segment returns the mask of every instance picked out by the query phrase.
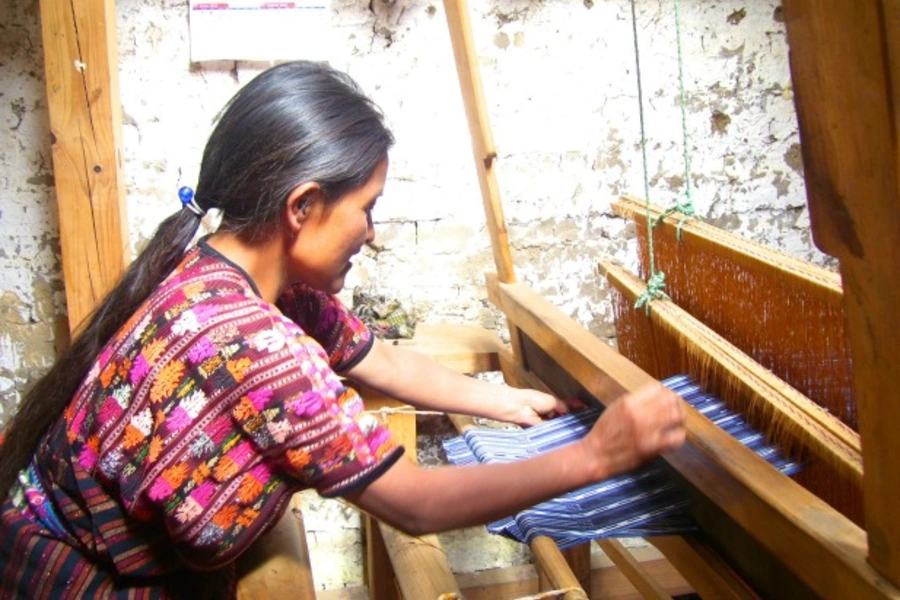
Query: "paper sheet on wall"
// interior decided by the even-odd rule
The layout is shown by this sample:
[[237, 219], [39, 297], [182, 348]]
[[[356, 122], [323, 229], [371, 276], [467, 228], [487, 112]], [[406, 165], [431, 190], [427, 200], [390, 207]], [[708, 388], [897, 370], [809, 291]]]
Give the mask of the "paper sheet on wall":
[[284, 2], [233, 0], [222, 2], [203, 0], [190, 0], [190, 36], [191, 58], [193, 62], [219, 60], [269, 61], [299, 59], [322, 60], [326, 59], [330, 28], [330, 0], [296, 0]]

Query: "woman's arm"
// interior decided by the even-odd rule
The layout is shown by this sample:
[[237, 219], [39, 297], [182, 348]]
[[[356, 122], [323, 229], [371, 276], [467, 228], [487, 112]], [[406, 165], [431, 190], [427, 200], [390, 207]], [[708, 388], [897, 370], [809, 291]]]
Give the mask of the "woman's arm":
[[350, 378], [365, 384], [387, 395], [422, 409], [459, 413], [526, 425], [536, 424], [546, 415], [569, 412], [562, 401], [542, 392], [499, 385], [457, 373], [426, 356], [399, 346], [386, 344], [376, 339], [368, 354], [347, 373]]
[[535, 458], [513, 463], [458, 467], [418, 468], [410, 460], [402, 459], [364, 489], [347, 496], [349, 501], [379, 519], [412, 535], [442, 531], [489, 522], [504, 517], [561, 494], [631, 470], [659, 453], [680, 446], [685, 438], [683, 401], [662, 385], [654, 384], [621, 398], [608, 407], [589, 433], [578, 441]]

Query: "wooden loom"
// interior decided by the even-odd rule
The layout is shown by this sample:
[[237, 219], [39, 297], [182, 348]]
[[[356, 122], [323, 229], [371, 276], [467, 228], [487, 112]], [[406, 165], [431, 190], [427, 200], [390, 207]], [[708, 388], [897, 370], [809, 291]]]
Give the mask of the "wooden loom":
[[[651, 540], [703, 598], [900, 598], [900, 478], [892, 476], [900, 448], [900, 410], [892, 377], [900, 371], [900, 321], [897, 304], [900, 255], [900, 0], [824, 1], [784, 0], [813, 234], [820, 249], [840, 259], [846, 321], [854, 359], [853, 377], [862, 453], [863, 528], [767, 465], [697, 414], [688, 415], [689, 444], [665, 459], [696, 497], [704, 538], [659, 538]], [[41, 2], [41, 15], [66, 294], [73, 329], [120, 274], [127, 252], [122, 181], [118, 160], [120, 146], [114, 1], [82, 0], [66, 4]], [[444, 0], [498, 272], [487, 279], [490, 298], [509, 318], [511, 349], [502, 348], [495, 336], [456, 328], [425, 331], [414, 344], [428, 353], [435, 349], [425, 341], [437, 337], [442, 347], [456, 349], [446, 360], [467, 372], [501, 369], [510, 384], [547, 386], [560, 395], [583, 395], [605, 402], [652, 379], [647, 373], [619, 355], [522, 284], [516, 283], [493, 166], [494, 152], [464, 1]], [[372, 522], [367, 537], [370, 598], [427, 598], [463, 589], [469, 597], [504, 598], [534, 592], [533, 585], [461, 586], [432, 540], [412, 540]], [[295, 503], [276, 530], [242, 564], [241, 597], [315, 597], [300, 514]], [[547, 539], [533, 545], [538, 564], [536, 584], [568, 599], [588, 597], [590, 566], [584, 547], [562, 555]], [[663, 598], [676, 593], [677, 585], [662, 586], [645, 576], [648, 570], [611, 542], [602, 545], [647, 598]], [[414, 417], [393, 415], [398, 436], [414, 447]]]

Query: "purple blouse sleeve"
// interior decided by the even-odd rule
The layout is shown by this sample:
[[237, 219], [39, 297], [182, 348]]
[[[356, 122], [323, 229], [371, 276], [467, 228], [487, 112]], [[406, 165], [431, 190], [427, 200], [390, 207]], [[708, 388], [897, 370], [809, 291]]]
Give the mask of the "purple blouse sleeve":
[[374, 340], [372, 332], [361, 320], [348, 310], [336, 296], [315, 290], [300, 282], [288, 289], [277, 302], [277, 306], [282, 312], [322, 346], [328, 356], [331, 367], [338, 372], [346, 372], [361, 360], [368, 352]]

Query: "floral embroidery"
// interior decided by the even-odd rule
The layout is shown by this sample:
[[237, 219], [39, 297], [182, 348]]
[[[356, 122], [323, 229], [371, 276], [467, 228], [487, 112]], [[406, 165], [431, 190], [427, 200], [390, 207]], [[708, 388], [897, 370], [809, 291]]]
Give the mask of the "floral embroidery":
[[303, 394], [300, 398], [287, 403], [287, 407], [299, 416], [308, 415], [312, 415], [322, 410], [323, 406], [323, 401], [321, 396], [312, 390]]
[[253, 348], [259, 351], [276, 352], [284, 348], [285, 340], [282, 334], [272, 330], [266, 330], [255, 335], [250, 339], [250, 343]]
[[150, 398], [151, 402], [160, 402], [172, 393], [176, 388], [180, 382], [185, 370], [184, 365], [179, 362], [173, 362], [164, 366], [158, 374], [151, 389]]
[[[167, 530], [177, 532], [180, 553], [196, 548], [201, 561], [211, 555], [233, 557], [246, 543], [280, 515], [271, 513], [263, 523], [259, 509], [293, 491], [312, 486], [332, 494], [366, 479], [379, 461], [400, 455], [385, 429], [368, 418], [357, 393], [345, 387], [334, 370], [362, 357], [371, 343], [371, 333], [333, 297], [300, 284], [290, 288], [277, 308], [262, 301], [243, 274], [203, 244], [187, 253], [181, 264], [103, 350], [66, 413], [67, 435], [77, 467], [94, 478], [114, 483], [100, 488], [99, 494], [116, 493], [102, 504], [110, 510], [127, 510], [130, 516], [156, 522], [168, 518]], [[138, 552], [159, 552], [142, 546], [145, 540], [133, 538]], [[115, 535], [131, 536], [124, 528]]]
[[165, 351], [166, 345], [165, 339], [154, 339], [145, 345], [140, 354], [151, 367], [156, 363], [160, 355]]

